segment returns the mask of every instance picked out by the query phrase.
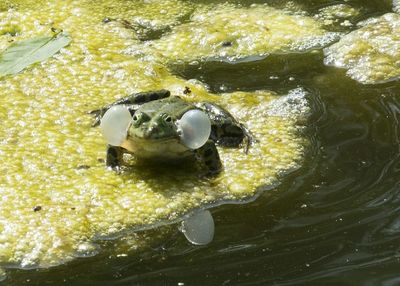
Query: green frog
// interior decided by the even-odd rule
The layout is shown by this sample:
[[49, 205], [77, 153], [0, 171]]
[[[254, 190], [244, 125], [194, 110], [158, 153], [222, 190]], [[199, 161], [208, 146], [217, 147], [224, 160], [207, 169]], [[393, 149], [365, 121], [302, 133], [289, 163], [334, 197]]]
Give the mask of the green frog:
[[[247, 128], [236, 120], [229, 112], [220, 106], [209, 102], [190, 103], [177, 96], [171, 96], [167, 89], [147, 92], [135, 93], [120, 99], [100, 109], [91, 112], [96, 118], [94, 126], [103, 124], [109, 110], [123, 107], [127, 114], [125, 119], [112, 121], [111, 123], [105, 122], [106, 128], [113, 130], [105, 132], [115, 133], [113, 127], [121, 121], [127, 121], [121, 133], [123, 137], [119, 141], [108, 144], [107, 149], [106, 165], [115, 170], [119, 169], [123, 161], [123, 153], [130, 153], [139, 159], [162, 161], [176, 160], [191, 157], [195, 159], [206, 173], [211, 175], [219, 173], [223, 169], [216, 145], [227, 147], [238, 147], [243, 146], [246, 153], [254, 138]], [[210, 132], [205, 131], [208, 127]]]

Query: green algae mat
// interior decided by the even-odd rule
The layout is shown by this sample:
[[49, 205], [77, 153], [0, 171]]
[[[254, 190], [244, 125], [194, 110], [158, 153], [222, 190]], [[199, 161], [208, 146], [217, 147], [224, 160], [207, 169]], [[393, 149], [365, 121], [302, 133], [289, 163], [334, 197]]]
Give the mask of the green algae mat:
[[164, 37], [148, 44], [154, 49], [150, 51], [154, 54], [160, 53], [164, 57], [174, 61], [189, 61], [199, 59], [234, 61], [244, 57], [267, 55], [273, 53], [303, 52], [309, 50], [319, 48], [338, 38], [338, 33], [328, 32], [313, 18], [290, 14], [287, 12], [264, 5], [255, 5], [245, 8], [238, 8], [232, 5], [223, 4], [197, 10], [192, 16], [190, 22], [174, 27], [170, 33]]
[[400, 29], [400, 15], [393, 13], [388, 13], [379, 17], [369, 19], [363, 22], [359, 23], [359, 28], [345, 36], [337, 43], [325, 49], [325, 63], [331, 65], [347, 69], [347, 74], [352, 78], [364, 84], [371, 84], [382, 83], [395, 80], [400, 77], [400, 39], [399, 35]]
[[[221, 59], [230, 61], [253, 56], [264, 56], [275, 53], [299, 53], [321, 48], [337, 38], [339, 33], [327, 31], [321, 20], [298, 12], [261, 5], [239, 7], [229, 4], [209, 5], [173, 0], [167, 1], [103, 1], [99, 4], [91, 1], [54, 1], [49, 2], [9, 1], [0, 5], [0, 51], [5, 51], [12, 43], [39, 37], [52, 37], [55, 30], [62, 30], [68, 33], [71, 43], [49, 59], [30, 66], [18, 74], [5, 76], [0, 79], [0, 154], [2, 158], [0, 184], [0, 265], [7, 267], [44, 267], [56, 265], [97, 251], [94, 242], [105, 239], [122, 237], [128, 232], [174, 222], [194, 210], [229, 202], [244, 202], [253, 197], [261, 190], [274, 187], [284, 174], [300, 166], [307, 144], [299, 132], [309, 111], [305, 92], [301, 87], [286, 94], [277, 94], [271, 91], [237, 92], [216, 95], [208, 91], [205, 85], [195, 80], [187, 80], [173, 74], [167, 66], [171, 63]], [[105, 168], [105, 142], [98, 128], [92, 128], [93, 119], [88, 112], [133, 92], [153, 90], [162, 88], [193, 102], [207, 100], [222, 105], [251, 130], [257, 140], [246, 155], [243, 149], [219, 148], [224, 171], [215, 178], [201, 178], [191, 169], [148, 166], [129, 157], [129, 166], [121, 175]], [[133, 246], [143, 244], [134, 239]]]

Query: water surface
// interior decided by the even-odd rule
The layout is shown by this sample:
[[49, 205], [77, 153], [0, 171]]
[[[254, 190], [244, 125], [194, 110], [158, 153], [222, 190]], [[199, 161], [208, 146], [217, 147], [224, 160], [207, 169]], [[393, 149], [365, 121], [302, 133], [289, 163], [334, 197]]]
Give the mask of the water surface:
[[[284, 178], [276, 190], [263, 194], [253, 202], [243, 205], [224, 205], [211, 210], [217, 227], [214, 240], [209, 246], [199, 247], [190, 245], [176, 228], [165, 228], [168, 239], [155, 242], [138, 252], [115, 250], [114, 241], [109, 242], [109, 250], [91, 258], [82, 258], [54, 268], [33, 270], [10, 270], [3, 285], [396, 285], [400, 284], [399, 271], [400, 214], [399, 205], [399, 187], [400, 172], [399, 157], [400, 83], [395, 81], [390, 83], [375, 85], [363, 85], [347, 77], [345, 71], [323, 65], [323, 55], [321, 51], [313, 53], [290, 55], [274, 55], [262, 60], [235, 64], [211, 62], [172, 67], [176, 74], [187, 79], [196, 78], [207, 84], [213, 92], [244, 90], [250, 91], [265, 89], [283, 93], [300, 86], [309, 91], [312, 113], [305, 135], [312, 143], [306, 154], [302, 167]], [[352, 5], [362, 8], [359, 20], [391, 11], [391, 3], [383, 1], [347, 1]], [[311, 12], [338, 1], [305, 1], [304, 6]], [[245, 5], [254, 1], [242, 1]]]

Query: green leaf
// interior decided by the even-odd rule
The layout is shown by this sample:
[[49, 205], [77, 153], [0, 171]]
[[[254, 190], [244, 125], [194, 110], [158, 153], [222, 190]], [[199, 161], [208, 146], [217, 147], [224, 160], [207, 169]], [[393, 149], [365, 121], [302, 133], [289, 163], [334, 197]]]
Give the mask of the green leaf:
[[66, 46], [71, 42], [71, 38], [66, 33], [58, 33], [51, 37], [42, 37], [30, 39], [14, 43], [7, 48], [4, 52], [0, 54], [0, 77], [7, 75], [16, 74], [32, 64], [43, 61], [57, 53], [62, 48]]

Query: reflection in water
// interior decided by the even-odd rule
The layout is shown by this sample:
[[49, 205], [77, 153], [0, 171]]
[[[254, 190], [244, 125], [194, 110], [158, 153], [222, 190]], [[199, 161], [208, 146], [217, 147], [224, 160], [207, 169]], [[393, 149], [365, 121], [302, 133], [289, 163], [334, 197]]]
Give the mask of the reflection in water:
[[194, 213], [189, 217], [183, 220], [180, 229], [187, 239], [190, 242], [195, 245], [207, 245], [213, 240], [215, 227], [213, 218], [209, 210], [205, 210], [203, 211], [198, 211]]

